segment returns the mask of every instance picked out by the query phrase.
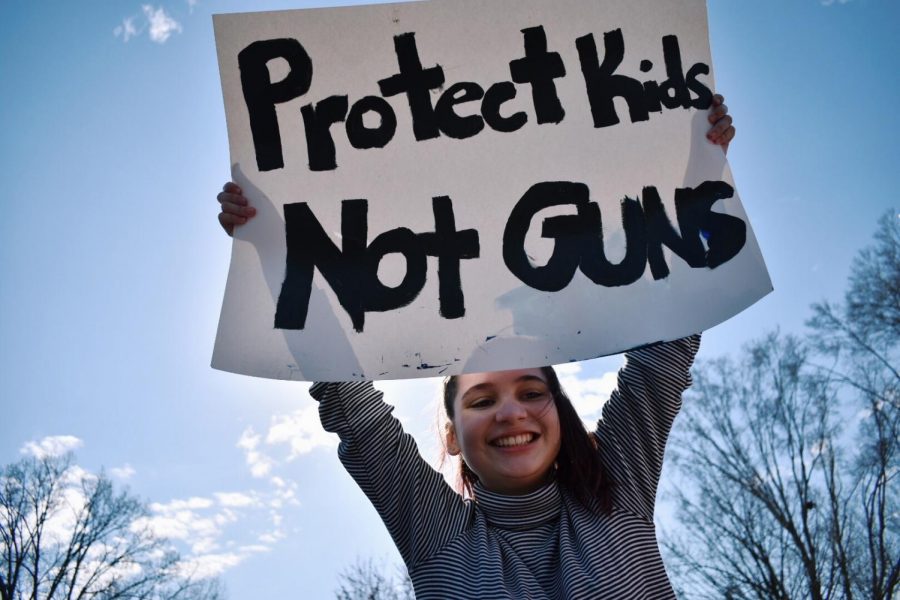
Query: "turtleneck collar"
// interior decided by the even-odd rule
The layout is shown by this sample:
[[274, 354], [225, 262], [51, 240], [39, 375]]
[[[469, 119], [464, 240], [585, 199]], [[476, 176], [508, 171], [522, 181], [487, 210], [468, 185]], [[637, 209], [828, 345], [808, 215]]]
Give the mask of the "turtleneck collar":
[[559, 518], [562, 499], [560, 491], [556, 482], [550, 483], [528, 494], [522, 495], [505, 495], [492, 492], [486, 489], [479, 482], [475, 484], [475, 501], [491, 525], [504, 529], [511, 530], [530, 529]]

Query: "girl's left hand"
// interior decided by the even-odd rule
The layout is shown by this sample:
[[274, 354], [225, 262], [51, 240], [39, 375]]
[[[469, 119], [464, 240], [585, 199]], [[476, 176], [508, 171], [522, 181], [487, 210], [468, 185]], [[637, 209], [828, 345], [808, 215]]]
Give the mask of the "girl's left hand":
[[218, 216], [218, 220], [228, 236], [232, 236], [235, 227], [244, 224], [256, 214], [256, 209], [249, 205], [248, 201], [242, 194], [241, 188], [235, 182], [228, 182], [224, 184], [222, 192], [217, 195], [217, 199], [221, 206], [221, 210]]
[[707, 139], [712, 143], [722, 146], [723, 150], [727, 152], [729, 144], [734, 138], [736, 131], [733, 125], [733, 118], [728, 114], [728, 109], [724, 102], [724, 97], [719, 94], [714, 94], [712, 104], [708, 118], [712, 126], [707, 135]]

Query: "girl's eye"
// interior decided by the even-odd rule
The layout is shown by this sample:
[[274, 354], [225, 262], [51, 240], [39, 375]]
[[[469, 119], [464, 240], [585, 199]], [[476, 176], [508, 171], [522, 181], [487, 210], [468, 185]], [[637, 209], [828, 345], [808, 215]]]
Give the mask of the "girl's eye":
[[491, 398], [486, 397], [477, 399], [470, 403], [470, 408], [486, 408], [492, 405], [493, 401]]
[[530, 391], [526, 391], [523, 395], [523, 399], [528, 400], [536, 400], [545, 398], [546, 392], [538, 390], [532, 390]]

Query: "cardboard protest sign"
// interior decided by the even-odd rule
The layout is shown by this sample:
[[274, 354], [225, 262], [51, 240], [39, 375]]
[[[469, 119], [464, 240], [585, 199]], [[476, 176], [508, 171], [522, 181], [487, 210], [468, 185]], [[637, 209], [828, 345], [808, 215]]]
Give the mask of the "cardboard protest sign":
[[237, 231], [213, 359], [214, 368], [269, 378], [335, 380], [402, 378], [536, 366], [590, 358], [704, 330], [736, 314], [771, 290], [771, 283], [721, 149], [704, 140], [714, 85], [703, 0], [436, 0], [424, 2], [214, 16], [214, 22], [234, 176], [259, 213]]

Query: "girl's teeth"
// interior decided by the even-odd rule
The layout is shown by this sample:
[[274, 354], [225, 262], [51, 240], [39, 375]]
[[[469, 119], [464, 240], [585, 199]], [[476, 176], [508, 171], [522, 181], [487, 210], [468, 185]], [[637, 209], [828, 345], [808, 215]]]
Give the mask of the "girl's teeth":
[[526, 444], [532, 441], [534, 434], [528, 433], [530, 434], [522, 434], [499, 439], [495, 441], [496, 446], [506, 447]]

